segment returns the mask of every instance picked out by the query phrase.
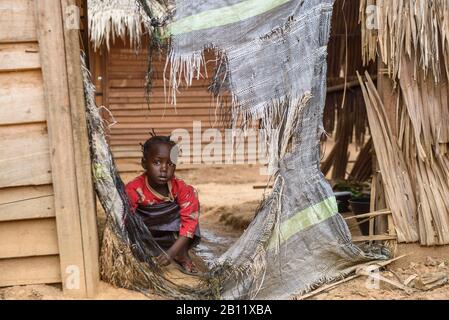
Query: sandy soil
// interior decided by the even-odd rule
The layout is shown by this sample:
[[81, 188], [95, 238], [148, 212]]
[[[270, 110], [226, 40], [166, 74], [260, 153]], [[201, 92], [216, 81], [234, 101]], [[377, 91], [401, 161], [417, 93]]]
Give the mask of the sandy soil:
[[[71, 300], [72, 298], [63, 295], [61, 285], [39, 285], [17, 286], [0, 289], [0, 299], [17, 300]], [[115, 287], [102, 281], [99, 286], [97, 294], [91, 300], [144, 300], [142, 299], [161, 300], [165, 298], [163, 297], [155, 295], [146, 296], [138, 292]]]
[[[446, 282], [446, 284], [428, 291], [417, 290], [411, 293], [380, 280], [379, 287], [372, 288], [372, 282], [365, 276], [361, 276], [334, 288], [309, 298], [312, 300], [449, 300], [449, 286]], [[437, 257], [427, 256], [423, 257], [429, 250], [412, 245], [415, 247], [415, 255], [411, 255], [408, 259], [413, 259], [415, 262], [409, 262], [406, 266], [398, 267], [404, 262], [394, 263], [381, 271], [380, 275], [385, 278], [403, 284], [409, 279], [413, 277], [438, 273], [445, 274], [447, 279], [449, 268], [449, 259], [446, 249], [446, 254]], [[408, 286], [413, 288], [413, 284]]]
[[[201, 205], [201, 225], [203, 236], [202, 244], [196, 252], [208, 263], [223, 252], [237, 239], [253, 218], [255, 210], [263, 196], [264, 189], [254, 189], [253, 185], [263, 185], [266, 181], [266, 177], [259, 174], [259, 168], [255, 166], [229, 166], [221, 168], [205, 167], [191, 168], [187, 170], [179, 169], [176, 174], [198, 189]], [[398, 281], [403, 282], [413, 275], [420, 275], [435, 272], [443, 272], [447, 274], [449, 270], [449, 247], [433, 248], [424, 248], [417, 245], [398, 246], [397, 254], [409, 253], [407, 257], [394, 263], [381, 272], [381, 276]], [[333, 300], [352, 299], [372, 300], [379, 299], [449, 299], [449, 284], [425, 293], [419, 291], [409, 294], [402, 290], [381, 282], [379, 290], [366, 289], [367, 276], [362, 276], [337, 287], [310, 298], [311, 299], [329, 299]], [[60, 285], [34, 285], [0, 288], [0, 299], [69, 299], [62, 295]], [[157, 295], [148, 297], [136, 292], [115, 288], [105, 283], [101, 282], [98, 294], [92, 299], [161, 299], [165, 298]], [[104, 213], [98, 209], [99, 226], [100, 234], [104, 223]], [[122, 176], [125, 183], [135, 177], [137, 173], [129, 173]], [[354, 229], [354, 235], [359, 235], [358, 227]]]

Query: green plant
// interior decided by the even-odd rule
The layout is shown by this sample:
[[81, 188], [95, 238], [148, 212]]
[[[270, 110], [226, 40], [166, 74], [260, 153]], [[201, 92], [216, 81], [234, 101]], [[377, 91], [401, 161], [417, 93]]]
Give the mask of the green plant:
[[352, 196], [353, 199], [362, 198], [366, 196], [367, 192], [369, 192], [370, 185], [368, 183], [358, 182], [346, 180], [337, 180], [333, 186], [333, 190], [336, 191], [347, 191], [351, 192]]

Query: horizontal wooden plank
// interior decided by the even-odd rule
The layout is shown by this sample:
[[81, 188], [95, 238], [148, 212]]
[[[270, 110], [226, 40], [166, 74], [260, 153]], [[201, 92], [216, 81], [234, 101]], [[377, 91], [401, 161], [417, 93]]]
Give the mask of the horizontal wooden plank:
[[[135, 127], [121, 128], [117, 128], [113, 125], [111, 132], [110, 130], [110, 135], [113, 136], [138, 135], [142, 135], [148, 138], [150, 130], [151, 127], [149, 126], [142, 128]], [[156, 130], [155, 129], [156, 134], [161, 135], [169, 135], [173, 133], [173, 128], [160, 128]], [[187, 130], [189, 133], [193, 131], [191, 127], [189, 128], [180, 128]], [[202, 131], [203, 131], [210, 128], [204, 128], [203, 126]], [[218, 126], [214, 128], [219, 128]]]
[[[143, 134], [147, 135], [150, 132], [148, 128], [152, 128], [152, 123], [145, 122], [143, 126], [124, 125], [124, 126], [116, 124], [110, 128], [113, 134]], [[203, 131], [207, 129], [220, 129], [226, 128], [218, 119], [217, 122], [210, 121], [206, 124], [205, 122], [201, 122], [201, 130]], [[188, 125], [187, 126], [185, 122], [182, 127], [176, 126], [178, 127], [170, 126], [172, 127], [167, 127], [163, 125], [158, 127], [161, 128], [155, 133], [160, 134], [160, 130], [168, 133], [176, 129], [185, 129], [190, 132], [192, 129], [192, 125]]]
[[44, 219], [22, 220], [14, 221], [0, 222], [0, 259], [48, 255], [59, 254], [56, 224], [56, 220], [53, 218], [46, 218]]
[[[151, 99], [149, 107], [147, 103], [137, 103], [109, 104], [108, 110], [111, 110], [114, 115], [118, 112], [126, 113], [127, 111], [144, 112], [155, 112], [169, 114], [173, 115], [186, 114], [198, 112], [204, 112], [215, 113], [216, 106], [215, 102], [211, 99], [206, 100], [195, 100], [197, 101], [191, 99], [187, 100], [183, 99], [175, 105], [167, 103], [163, 101], [154, 101]], [[222, 110], [221, 108], [216, 111]]]
[[52, 180], [49, 151], [49, 144], [46, 123], [36, 123], [36, 124], [5, 126], [0, 126], [0, 173], [0, 188], [17, 186], [36, 185], [50, 184]]
[[[134, 159], [118, 159], [116, 162], [117, 167], [119, 171], [119, 172], [123, 173], [128, 172], [132, 172], [136, 174], [136, 176], [144, 171], [143, 170], [140, 164], [140, 160]], [[206, 167], [225, 167], [228, 165], [212, 164], [206, 164], [202, 163], [204, 164], [182, 164], [178, 165], [176, 169], [178, 173], [183, 170], [200, 169]]]
[[385, 209], [387, 210], [376, 211], [364, 214], [360, 214], [348, 217], [345, 217], [345, 220], [357, 219], [370, 218], [374, 218], [378, 216], [387, 215], [392, 215], [391, 210], [389, 210]]
[[203, 115], [187, 116], [183, 117], [154, 115], [154, 116], [146, 115], [148, 116], [114, 116], [114, 117], [118, 124], [123, 124], [127, 123], [132, 124], [146, 124], [151, 126], [156, 123], [162, 125], [163, 123], [166, 127], [170, 127], [174, 128], [183, 127], [186, 125], [191, 124], [195, 121], [201, 121], [202, 126], [210, 127], [215, 122], [215, 118], [211, 115]]
[[[113, 153], [114, 159], [141, 159], [142, 155], [141, 151], [118, 151]], [[245, 150], [236, 150], [234, 154], [234, 159], [236, 156], [239, 160], [243, 156], [246, 160], [246, 157], [251, 157], [252, 160], [257, 159], [258, 154], [256, 150], [249, 152]], [[210, 160], [216, 161], [223, 162], [229, 161], [230, 155], [228, 156], [224, 155], [224, 149], [222, 149], [222, 156], [219, 158], [214, 158]], [[191, 158], [196, 156], [196, 159], [200, 159], [207, 160], [202, 158], [202, 154], [204, 150], [203, 149], [198, 153], [191, 150]]]
[[[117, 89], [111, 88], [109, 91], [109, 98], [114, 98], [129, 97], [127, 98], [145, 97], [143, 90], [132, 88], [123, 88]], [[195, 97], [199, 100], [202, 99], [201, 97], [209, 99], [211, 95], [207, 90], [207, 88], [198, 87], [198, 88], [193, 87], [193, 88], [184, 89], [180, 89], [179, 93], [177, 93], [177, 99], [182, 99], [182, 97]], [[164, 93], [163, 88], [157, 88], [160, 90], [154, 90], [151, 95], [151, 97], [165, 97]]]
[[136, 71], [128, 71], [122, 70], [118, 71], [114, 70], [108, 70], [108, 77], [110, 80], [115, 79], [113, 80], [122, 79], [144, 79], [147, 73], [145, 70]]
[[40, 122], [46, 121], [46, 115], [44, 99], [42, 74], [39, 69], [32, 71], [0, 73], [0, 125]]
[[396, 240], [397, 238], [396, 236], [384, 235], [373, 235], [371, 236], [354, 236], [352, 239], [353, 242], [358, 242], [375, 241], [379, 241]]
[[[124, 96], [118, 97], [109, 97], [108, 100], [110, 104], [146, 104], [147, 102], [146, 98], [142, 95], [143, 96], [131, 97]], [[177, 96], [177, 104], [187, 103], [208, 102], [212, 101], [212, 95], [205, 95], [200, 99], [197, 98], [199, 97], [194, 95], [192, 96]], [[169, 98], [164, 96], [165, 95], [161, 94], [156, 97], [152, 96], [150, 99], [150, 104], [157, 103], [167, 103], [167, 106], [173, 105], [175, 104], [171, 104]]]
[[0, 259], [0, 287], [20, 285], [42, 284], [61, 283], [61, 277], [59, 255], [52, 255], [50, 256], [32, 257], [8, 259]]
[[35, 19], [35, 5], [33, 0], [2, 0], [0, 3], [0, 43], [11, 42], [15, 42], [36, 41], [37, 37]]
[[[114, 136], [111, 140], [110, 144], [113, 150], [116, 147], [131, 147], [140, 146], [140, 142], [141, 143], [145, 142], [148, 138], [148, 136], [146, 136], [141, 138], [135, 139], [118, 139]], [[200, 143], [204, 146], [210, 143], [210, 141], [208, 141], [197, 139], [189, 141], [190, 144], [195, 143], [195, 144]], [[225, 140], [223, 137], [222, 141], [225, 142]]]
[[177, 119], [187, 118], [202, 117], [206, 116], [210, 119], [215, 119], [215, 113], [213, 109], [206, 108], [190, 109], [179, 109], [178, 107], [178, 112], [176, 113], [171, 109], [152, 109], [150, 110], [146, 109], [134, 110], [116, 110], [112, 112], [112, 113], [115, 118], [122, 117], [127, 117], [136, 119], [149, 117], [154, 118], [160, 120], [168, 119], [172, 118]]
[[[119, 140], [114, 137], [113, 138], [114, 143], [111, 143], [111, 149], [113, 152], [124, 151], [141, 151], [140, 143], [145, 141], [149, 138], [147, 136], [141, 139]], [[192, 139], [185, 141], [186, 145], [188, 142], [192, 147], [192, 144], [200, 144], [203, 148], [208, 145], [215, 141], [214, 139], [208, 140], [204, 137], [203, 138], [199, 137], [198, 139]], [[249, 144], [258, 141], [257, 137], [248, 138], [244, 139], [243, 137], [238, 140], [239, 146], [243, 146], [247, 149]], [[221, 143], [223, 145], [227, 143], [231, 144], [231, 140], [226, 140], [226, 138], [222, 136]], [[261, 145], [265, 142], [261, 141]]]
[[20, 187], [6, 188], [0, 189], [0, 204], [4, 204], [23, 201], [35, 198], [50, 196], [54, 194], [53, 190], [52, 185], [42, 185], [40, 186], [30, 186]]
[[55, 215], [54, 208], [54, 203], [53, 190], [51, 185], [45, 185], [41, 186], [30, 186], [22, 187], [4, 188], [0, 190], [0, 221], [7, 221], [40, 218], [52, 217]]
[[[139, 89], [144, 90], [146, 83], [146, 81], [141, 79], [113, 79], [109, 81], [109, 86], [112, 88], [128, 88]], [[207, 89], [212, 80], [210, 79], [203, 79], [199, 80], [194, 80], [191, 87], [203, 87]], [[152, 80], [151, 84], [153, 89], [159, 88], [163, 88], [164, 84], [164, 80], [161, 78]], [[168, 82], [165, 82], [167, 86], [168, 88]]]
[[130, 65], [133, 66], [139, 67], [145, 69], [143, 68], [147, 69], [148, 63], [147, 59], [142, 59], [138, 60], [123, 58], [125, 59], [114, 59], [109, 61], [107, 66], [109, 69], [112, 68], [120, 68], [125, 67]]
[[28, 219], [47, 218], [55, 216], [54, 203], [54, 196], [52, 195], [48, 196], [20, 201], [11, 203], [4, 204], [0, 204], [0, 222], [3, 221], [24, 220]]
[[[147, 132], [151, 131], [151, 128], [158, 129], [166, 129], [168, 128], [172, 130], [175, 129], [185, 129], [189, 131], [193, 130], [193, 124], [192, 120], [179, 120], [176, 122], [158, 122], [154, 121], [150, 123], [151, 122], [118, 122], [114, 125], [112, 130], [117, 129], [139, 128], [143, 129], [147, 129]], [[214, 121], [202, 121], [201, 124], [203, 129], [213, 128]]]
[[147, 50], [142, 48], [142, 49], [138, 51], [138, 55], [133, 49], [128, 49], [120, 50], [122, 49], [117, 49], [113, 47], [110, 52], [108, 56], [109, 56], [109, 60], [119, 60], [140, 61], [145, 61], [148, 59], [147, 56]]
[[7, 71], [13, 71], [33, 69], [39, 69], [40, 67], [39, 47], [37, 41], [32, 43], [16, 43], [0, 44], [0, 72]]

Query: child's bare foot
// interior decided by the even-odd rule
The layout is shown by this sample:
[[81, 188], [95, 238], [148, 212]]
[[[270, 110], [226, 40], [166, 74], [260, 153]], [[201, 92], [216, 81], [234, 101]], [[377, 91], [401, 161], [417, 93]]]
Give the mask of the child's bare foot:
[[197, 268], [190, 257], [186, 256], [182, 256], [184, 257], [176, 257], [175, 261], [181, 266], [183, 270], [189, 274], [198, 274], [199, 272]]

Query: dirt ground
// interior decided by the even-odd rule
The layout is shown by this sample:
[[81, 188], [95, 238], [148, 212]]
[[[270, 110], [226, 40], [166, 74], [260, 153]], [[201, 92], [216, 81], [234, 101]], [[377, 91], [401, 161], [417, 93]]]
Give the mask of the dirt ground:
[[[259, 166], [247, 166], [207, 167], [191, 168], [187, 170], [179, 169], [177, 175], [198, 189], [201, 206], [201, 223], [203, 242], [196, 252], [209, 264], [235, 241], [253, 218], [255, 210], [263, 196], [264, 189], [253, 189], [254, 184], [260, 186], [266, 184], [266, 177], [259, 174]], [[397, 249], [397, 255], [408, 253], [407, 257], [397, 261], [387, 267], [381, 272], [381, 276], [402, 283], [411, 277], [437, 272], [448, 275], [449, 267], [449, 247], [433, 248], [424, 248], [417, 245], [399, 245]], [[381, 281], [379, 289], [370, 289], [366, 287], [367, 277], [362, 276], [308, 299], [351, 300], [404, 299], [449, 299], [449, 284], [430, 291], [417, 291], [410, 293]], [[60, 285], [34, 285], [0, 288], [0, 299], [69, 299], [62, 294]], [[148, 296], [128, 290], [115, 288], [101, 281], [99, 292], [93, 299], [165, 299], [159, 295]], [[98, 210], [99, 222], [99, 230], [103, 227], [105, 217], [101, 210]], [[134, 177], [137, 173], [128, 173], [121, 176], [126, 183]], [[359, 234], [359, 229], [355, 228], [354, 236]]]

